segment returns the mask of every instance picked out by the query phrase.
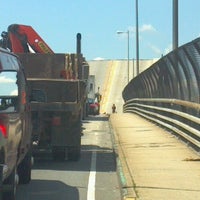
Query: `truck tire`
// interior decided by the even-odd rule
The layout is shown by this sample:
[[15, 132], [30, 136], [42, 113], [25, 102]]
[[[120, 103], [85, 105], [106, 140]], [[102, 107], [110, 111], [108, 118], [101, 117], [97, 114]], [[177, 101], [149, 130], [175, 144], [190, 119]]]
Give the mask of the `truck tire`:
[[65, 150], [55, 149], [54, 148], [52, 152], [53, 156], [53, 159], [56, 161], [64, 161], [65, 159], [66, 153], [65, 155]]
[[70, 147], [68, 150], [68, 160], [73, 161], [78, 161], [80, 158], [81, 153], [81, 149], [79, 145], [78, 147]]
[[32, 161], [32, 155], [31, 150], [29, 150], [23, 160], [19, 165], [18, 167], [19, 183], [22, 184], [27, 184], [29, 183], [31, 179], [31, 175]]
[[19, 182], [16, 179], [17, 174], [16, 173], [16, 167], [15, 167], [12, 172], [9, 176], [3, 183], [3, 190], [5, 189], [5, 191], [3, 191], [3, 197], [2, 199], [5, 200], [15, 200], [16, 198], [16, 197], [17, 182]]
[[4, 165], [0, 164], [0, 200], [3, 200], [3, 166]]

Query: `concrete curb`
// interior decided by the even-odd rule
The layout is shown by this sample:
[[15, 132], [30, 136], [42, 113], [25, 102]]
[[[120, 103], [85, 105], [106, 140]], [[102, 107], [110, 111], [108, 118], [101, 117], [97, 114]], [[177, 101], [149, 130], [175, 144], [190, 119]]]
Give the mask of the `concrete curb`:
[[111, 122], [109, 118], [109, 120], [110, 128], [112, 136], [112, 138], [114, 149], [116, 156], [117, 169], [120, 181], [121, 186], [122, 200], [136, 200], [137, 198], [137, 196], [134, 187], [134, 182], [128, 166], [126, 160], [123, 150], [123, 149], [121, 146], [117, 132], [114, 130]]

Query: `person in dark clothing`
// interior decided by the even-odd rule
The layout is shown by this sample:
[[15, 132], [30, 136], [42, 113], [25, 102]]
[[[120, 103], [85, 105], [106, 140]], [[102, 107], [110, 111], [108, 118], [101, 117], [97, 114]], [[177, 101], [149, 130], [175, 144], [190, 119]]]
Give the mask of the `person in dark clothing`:
[[114, 103], [112, 106], [112, 113], [116, 113], [116, 105]]

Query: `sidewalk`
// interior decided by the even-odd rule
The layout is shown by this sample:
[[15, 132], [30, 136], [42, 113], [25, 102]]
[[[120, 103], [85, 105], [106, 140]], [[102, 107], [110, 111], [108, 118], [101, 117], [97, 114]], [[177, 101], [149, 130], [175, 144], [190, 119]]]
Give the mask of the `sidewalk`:
[[134, 114], [122, 113], [124, 114], [112, 114], [109, 119], [113, 129], [118, 155], [119, 153], [120, 166], [122, 166], [122, 171], [120, 175], [122, 183], [122, 187], [126, 189], [127, 193], [124, 193], [124, 199], [129, 200], [133, 199], [146, 200], [195, 200], [200, 199], [200, 156], [175, 137], [154, 124]]

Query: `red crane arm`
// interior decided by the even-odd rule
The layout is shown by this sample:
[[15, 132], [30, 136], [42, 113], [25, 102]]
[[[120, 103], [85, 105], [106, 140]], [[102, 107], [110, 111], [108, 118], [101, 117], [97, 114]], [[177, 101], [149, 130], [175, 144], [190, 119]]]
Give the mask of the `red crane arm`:
[[11, 44], [12, 52], [16, 53], [20, 53], [29, 52], [29, 50], [28, 45], [30, 45], [33, 50], [37, 53], [55, 53], [51, 49], [37, 33], [31, 26], [21, 25], [17, 24], [13, 24], [8, 27], [8, 34]]

